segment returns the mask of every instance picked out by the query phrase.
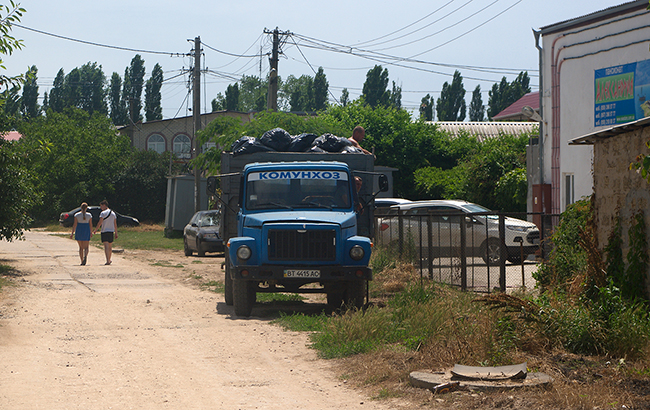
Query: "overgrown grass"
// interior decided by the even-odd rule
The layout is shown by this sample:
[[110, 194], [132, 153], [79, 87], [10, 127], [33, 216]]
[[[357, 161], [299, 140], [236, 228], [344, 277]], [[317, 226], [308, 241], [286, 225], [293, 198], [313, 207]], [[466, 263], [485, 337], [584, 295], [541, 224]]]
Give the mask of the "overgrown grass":
[[11, 273], [13, 271], [13, 267], [12, 267], [8, 265], [0, 264], [0, 289], [1, 291], [3, 287], [9, 286], [11, 282], [10, 281], [6, 279], [7, 274]]

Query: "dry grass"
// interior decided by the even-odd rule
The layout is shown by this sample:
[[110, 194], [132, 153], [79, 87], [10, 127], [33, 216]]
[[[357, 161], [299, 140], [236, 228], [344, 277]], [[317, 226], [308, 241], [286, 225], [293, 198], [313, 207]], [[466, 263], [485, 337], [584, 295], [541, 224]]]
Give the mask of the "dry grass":
[[[486, 340], [495, 330], [494, 315], [498, 314], [489, 303], [477, 303], [483, 306], [480, 314], [468, 319], [452, 315], [453, 320], [448, 321], [442, 337], [429, 341], [416, 350], [410, 350], [400, 345], [385, 346], [379, 350], [336, 360], [342, 377], [355, 386], [365, 390], [368, 395], [379, 400], [385, 399], [401, 409], [429, 408], [436, 409], [479, 409], [526, 408], [530, 410], [553, 409], [619, 409], [623, 408], [650, 409], [650, 359], [650, 348], [646, 350], [645, 358], [629, 362], [602, 356], [579, 356], [551, 346], [547, 340], [536, 341], [534, 334], [526, 335], [518, 346], [504, 353], [503, 359], [511, 364], [526, 362], [530, 371], [548, 374], [555, 380], [550, 386], [518, 390], [487, 392], [458, 391], [444, 395], [433, 395], [429, 390], [412, 387], [409, 382], [409, 374], [414, 371], [444, 371], [456, 364], [481, 365], [481, 360], [495, 353], [488, 351]], [[408, 283], [419, 283], [420, 279], [413, 268], [403, 264], [376, 274], [374, 286], [380, 299], [385, 300], [389, 294], [402, 291]], [[442, 288], [436, 290], [436, 303], [447, 305], [449, 310], [460, 309], [454, 303], [464, 303], [455, 290]], [[492, 303], [533, 310], [533, 304], [503, 295], [496, 295]], [[468, 332], [467, 322], [471, 322], [472, 331]]]

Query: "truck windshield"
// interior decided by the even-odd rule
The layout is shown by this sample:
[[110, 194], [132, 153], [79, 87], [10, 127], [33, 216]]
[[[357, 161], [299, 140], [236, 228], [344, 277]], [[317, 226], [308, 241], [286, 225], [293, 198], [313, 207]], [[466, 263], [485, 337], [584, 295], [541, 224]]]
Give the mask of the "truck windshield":
[[352, 208], [352, 199], [348, 173], [341, 171], [301, 170], [292, 170], [252, 172], [247, 175], [245, 194], [245, 207], [250, 210], [267, 209], [325, 208], [331, 209]]

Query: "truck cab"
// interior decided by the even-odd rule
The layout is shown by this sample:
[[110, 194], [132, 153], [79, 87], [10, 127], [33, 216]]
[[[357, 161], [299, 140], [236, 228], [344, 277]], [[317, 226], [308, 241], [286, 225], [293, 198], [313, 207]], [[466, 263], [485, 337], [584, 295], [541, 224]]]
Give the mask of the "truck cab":
[[[328, 305], [335, 309], [344, 305], [362, 307], [367, 293], [367, 282], [372, 279], [372, 270], [369, 266], [372, 244], [371, 239], [359, 231], [369, 232], [367, 225], [360, 229], [360, 221], [371, 220], [371, 206], [361, 209], [355, 186], [353, 169], [344, 161], [312, 161], [254, 162], [226, 156], [222, 161], [222, 169], [231, 173], [220, 176], [229, 180], [221, 182], [222, 200], [226, 206], [222, 237], [227, 241], [225, 291], [226, 303], [233, 305], [237, 316], [250, 316], [258, 292], [308, 293], [326, 293]], [[358, 155], [343, 154], [352, 160]], [[366, 158], [356, 158], [366, 164]]]

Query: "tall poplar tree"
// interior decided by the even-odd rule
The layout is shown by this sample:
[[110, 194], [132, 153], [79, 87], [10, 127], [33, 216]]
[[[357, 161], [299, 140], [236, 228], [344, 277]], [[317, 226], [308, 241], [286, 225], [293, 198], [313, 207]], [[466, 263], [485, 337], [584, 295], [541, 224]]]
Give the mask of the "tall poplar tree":
[[466, 114], [465, 91], [462, 81], [462, 77], [459, 71], [457, 69], [453, 76], [452, 84], [445, 82], [442, 88], [441, 95], [438, 99], [436, 108], [438, 120], [441, 121], [464, 121]]
[[225, 92], [224, 107], [225, 110], [234, 111], [238, 111], [239, 105], [239, 87], [237, 82], [233, 84], [229, 84]]
[[122, 78], [116, 71], [112, 75], [109, 86], [108, 96], [110, 111], [110, 117], [114, 125], [126, 125], [128, 122], [127, 108], [121, 95], [122, 89]]
[[141, 112], [142, 110], [142, 92], [144, 84], [144, 78], [145, 72], [144, 61], [140, 55], [138, 53], [131, 61], [130, 66], [126, 69], [124, 81], [123, 98], [127, 104], [128, 110], [128, 115], [131, 121], [135, 123], [143, 119]]
[[485, 113], [485, 108], [483, 104], [480, 86], [478, 84], [472, 94], [472, 99], [470, 105], [469, 111], [469, 115], [470, 121], [477, 122], [484, 121]]
[[34, 64], [25, 74], [25, 82], [23, 86], [21, 102], [21, 111], [23, 116], [28, 119], [33, 119], [40, 115], [40, 111], [41, 109], [38, 104], [38, 90], [37, 77], [38, 69]]
[[366, 80], [363, 86], [362, 95], [366, 103], [372, 107], [382, 106], [386, 107], [389, 106], [391, 95], [390, 91], [387, 88], [389, 79], [388, 76], [388, 70], [379, 65], [376, 65], [366, 73]]
[[323, 67], [319, 67], [318, 71], [315, 76], [313, 81], [314, 93], [314, 105], [313, 107], [314, 111], [321, 111], [327, 108], [328, 97], [329, 89], [328, 91], [329, 84], [326, 77], [324, 73]]
[[488, 116], [490, 119], [515, 102], [526, 94], [531, 92], [530, 83], [530, 79], [527, 72], [520, 72], [516, 79], [509, 83], [504, 75], [502, 79], [499, 83], [495, 83], [489, 92], [488, 107]]
[[419, 107], [420, 118], [425, 121], [433, 121], [433, 113], [435, 104], [434, 103], [434, 98], [428, 94], [422, 98], [420, 108]]
[[50, 92], [49, 99], [49, 107], [55, 112], [62, 112], [66, 105], [65, 98], [64, 84], [65, 80], [65, 73], [62, 67], [58, 72], [53, 82], [53, 87]]
[[157, 63], [153, 68], [151, 77], [147, 81], [145, 89], [145, 115], [147, 121], [161, 120], [163, 118], [161, 102], [162, 98], [161, 93], [161, 89], [163, 81], [163, 71], [161, 66]]

